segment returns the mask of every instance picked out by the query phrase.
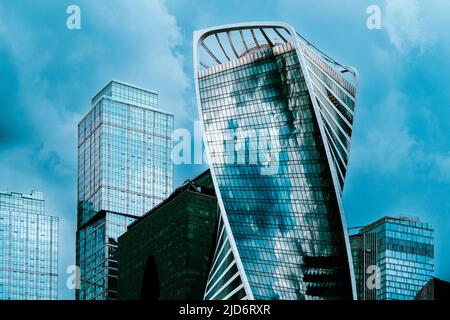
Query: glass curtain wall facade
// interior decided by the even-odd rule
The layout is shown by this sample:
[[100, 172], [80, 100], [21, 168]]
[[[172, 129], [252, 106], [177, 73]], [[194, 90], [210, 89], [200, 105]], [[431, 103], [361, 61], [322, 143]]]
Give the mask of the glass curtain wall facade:
[[194, 35], [194, 57], [197, 98], [210, 167], [221, 208], [217, 247], [204, 299], [353, 299], [355, 292], [352, 266], [348, 238], [342, 213], [341, 197], [348, 157], [356, 97], [356, 87], [342, 75], [349, 72], [356, 78], [356, 70], [349, 68], [341, 69], [341, 65], [326, 57], [305, 41], [289, 25], [277, 23], [231, 25], [198, 31]]
[[78, 215], [77, 246], [77, 264], [80, 268], [81, 278], [81, 287], [76, 294], [77, 299], [96, 299], [100, 300], [117, 298], [117, 261], [116, 254], [118, 237], [124, 233], [128, 225], [164, 199], [171, 193], [173, 185], [173, 167], [170, 157], [172, 147], [171, 134], [173, 130], [173, 116], [158, 109], [158, 97], [156, 93], [131, 85], [113, 80], [101, 90], [92, 100], [92, 108], [78, 125]]
[[[359, 236], [364, 235], [376, 238], [376, 259], [375, 264], [379, 269], [380, 285], [378, 289], [373, 289], [367, 288], [367, 282], [359, 282], [356, 284], [364, 286], [358, 288], [358, 292], [377, 291], [366, 296], [365, 300], [413, 300], [418, 292], [432, 277], [434, 270], [434, 228], [429, 224], [406, 218], [385, 217], [359, 230]], [[355, 272], [358, 274], [362, 273], [367, 266], [362, 263], [363, 261], [355, 259]], [[357, 252], [361, 248], [355, 248]]]
[[202, 300], [215, 246], [218, 216], [218, 207], [209, 170], [192, 180], [185, 183], [174, 191], [169, 198], [154, 208], [141, 218], [128, 227], [128, 231], [119, 238], [118, 256], [119, 268], [119, 279], [118, 284], [120, 300]]
[[58, 217], [50, 216], [45, 214], [45, 201], [42, 192], [34, 191], [28, 195], [12, 192], [0, 191], [0, 300], [56, 300], [58, 296], [58, 230], [59, 226]]

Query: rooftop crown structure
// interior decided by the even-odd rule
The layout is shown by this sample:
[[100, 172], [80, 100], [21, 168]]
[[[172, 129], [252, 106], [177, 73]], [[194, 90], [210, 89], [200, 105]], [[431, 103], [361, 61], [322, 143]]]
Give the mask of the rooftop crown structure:
[[216, 249], [205, 293], [204, 299], [352, 299], [356, 296], [350, 250], [341, 201], [347, 167], [356, 101], [356, 70], [342, 65], [322, 53], [303, 38], [289, 25], [276, 22], [257, 22], [228, 25], [194, 32], [194, 67], [198, 107], [203, 128], [207, 154], [221, 212]]

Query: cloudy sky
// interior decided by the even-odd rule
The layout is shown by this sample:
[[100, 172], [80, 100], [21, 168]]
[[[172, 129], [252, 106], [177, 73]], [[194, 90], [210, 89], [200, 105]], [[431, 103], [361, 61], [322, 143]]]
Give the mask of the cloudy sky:
[[[219, 1], [197, 0], [136, 0], [132, 1], [104, 0], [89, 1], [41, 0], [4, 1], [0, 5], [0, 189], [27, 193], [33, 189], [45, 191], [47, 213], [61, 217], [60, 298], [72, 299], [74, 293], [66, 288], [65, 268], [75, 262], [76, 194], [76, 125], [89, 108], [90, 99], [110, 78], [119, 79], [155, 90], [160, 94], [160, 108], [175, 113], [175, 128], [192, 128], [197, 117], [192, 70], [192, 34], [194, 30], [216, 25], [248, 21], [268, 20], [285, 21], [321, 49], [341, 62], [356, 67], [360, 74], [360, 96], [344, 199], [344, 210], [349, 226], [362, 225], [386, 215], [415, 217], [434, 225], [436, 241], [436, 276], [450, 280], [450, 137], [450, 61], [450, 36], [446, 22], [450, 8], [448, 0], [323, 0], [257, 1], [235, 0]], [[66, 25], [66, 9], [71, 3], [81, 7], [81, 30], [67, 30]], [[367, 7], [373, 3], [381, 8], [382, 30], [370, 30], [366, 27]], [[175, 167], [175, 186], [202, 171], [205, 166], [192, 165]]]

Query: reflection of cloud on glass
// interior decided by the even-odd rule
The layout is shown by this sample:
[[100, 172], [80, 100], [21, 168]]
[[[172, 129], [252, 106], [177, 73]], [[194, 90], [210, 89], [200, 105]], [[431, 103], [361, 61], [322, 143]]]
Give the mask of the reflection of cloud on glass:
[[[266, 31], [248, 25], [247, 29], [234, 26], [229, 30], [218, 28], [197, 33], [198, 47], [194, 55], [200, 62], [197, 78], [199, 110], [207, 125], [205, 134], [208, 151], [214, 156], [223, 156], [228, 148], [216, 146], [225, 144], [219, 138], [233, 130], [257, 130], [259, 140], [267, 145], [259, 145], [259, 163], [224, 162], [212, 164], [210, 169], [216, 180], [216, 190], [221, 197], [223, 219], [229, 219], [229, 236], [236, 241], [236, 253], [242, 262], [242, 274], [249, 288], [246, 293], [252, 299], [345, 299], [353, 295], [349, 260], [344, 236], [339, 203], [346, 170], [352, 118], [355, 107], [355, 87], [330, 65], [305, 44], [296, 44], [295, 40], [274, 44], [265, 33], [280, 31], [268, 23]], [[242, 55], [231, 61], [227, 55], [222, 62], [215, 56], [226, 51], [218, 38], [221, 31], [228, 34], [228, 43], [232, 46], [233, 31], [237, 42], [241, 39], [246, 50]], [[248, 45], [243, 38], [243, 31], [253, 35], [254, 45]], [[205, 44], [212, 34], [220, 45], [209, 47]], [[258, 44], [255, 31], [266, 36], [265, 44]], [[339, 165], [340, 181], [334, 175], [334, 164]], [[300, 38], [288, 28], [284, 30], [300, 42]], [[276, 163], [276, 170], [269, 175], [266, 169]], [[238, 140], [238, 151], [242, 151], [246, 143]], [[209, 55], [213, 58], [208, 62], [217, 64], [209, 67], [205, 62]], [[227, 96], [233, 97], [235, 103], [230, 104]], [[315, 77], [312, 84], [309, 77]], [[219, 292], [229, 290], [224, 287]]]

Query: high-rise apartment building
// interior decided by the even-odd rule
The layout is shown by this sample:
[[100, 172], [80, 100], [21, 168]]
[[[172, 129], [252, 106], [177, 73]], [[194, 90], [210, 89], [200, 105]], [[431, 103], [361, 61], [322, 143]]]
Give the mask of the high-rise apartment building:
[[194, 65], [198, 107], [203, 126], [206, 149], [221, 212], [220, 235], [210, 275], [220, 284], [206, 287], [205, 299], [353, 299], [356, 295], [349, 242], [342, 209], [341, 199], [347, 167], [356, 101], [357, 72], [354, 68], [344, 66], [324, 54], [299, 35], [291, 26], [281, 23], [264, 22], [228, 25], [194, 32]]
[[34, 191], [29, 195], [13, 192], [0, 191], [0, 300], [56, 300], [58, 296], [58, 217], [46, 215], [45, 210], [45, 200], [42, 192]]
[[[130, 300], [202, 300], [214, 252], [218, 218], [218, 206], [209, 169], [197, 177], [186, 182], [178, 188], [166, 199], [128, 227], [128, 231], [119, 238], [118, 256], [119, 268], [118, 286], [119, 290], [119, 299]], [[216, 280], [210, 284], [216, 285]]]
[[431, 225], [408, 218], [385, 217], [365, 226], [360, 228], [358, 233], [350, 237], [354, 266], [357, 282], [358, 298], [364, 300], [412, 300], [423, 286], [432, 278], [434, 267], [434, 230]]
[[172, 192], [173, 178], [173, 167], [170, 156], [172, 146], [171, 135], [173, 128], [173, 116], [158, 109], [158, 97], [156, 93], [132, 85], [112, 80], [91, 100], [91, 109], [78, 125], [78, 221], [76, 255], [81, 277], [81, 286], [77, 293], [77, 299], [117, 299], [117, 261], [116, 254], [118, 237], [124, 233], [128, 225], [167, 197]]

